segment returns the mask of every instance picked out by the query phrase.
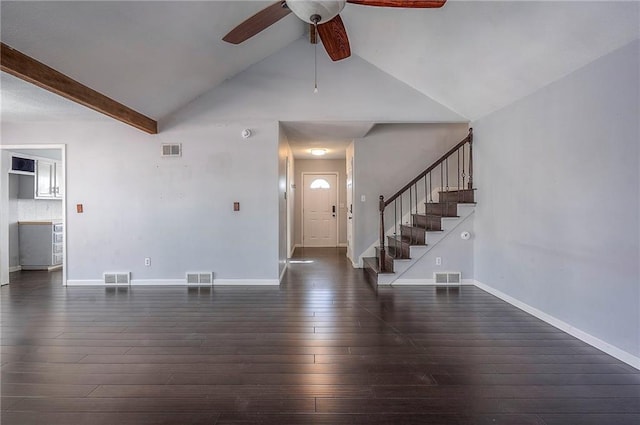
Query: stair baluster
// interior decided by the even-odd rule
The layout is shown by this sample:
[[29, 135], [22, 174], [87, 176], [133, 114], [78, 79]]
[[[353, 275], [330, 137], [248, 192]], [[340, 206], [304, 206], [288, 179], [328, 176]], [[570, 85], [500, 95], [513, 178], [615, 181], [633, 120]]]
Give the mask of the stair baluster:
[[[468, 136], [460, 142], [394, 195], [385, 200], [384, 196], [380, 195], [379, 200], [380, 225], [379, 234], [378, 258], [365, 258], [365, 267], [374, 274], [385, 273], [393, 273], [393, 259], [409, 259], [411, 245], [426, 245], [426, 231], [442, 231], [442, 217], [451, 217], [457, 215], [457, 203], [474, 203], [473, 188], [473, 159], [472, 152], [473, 132], [470, 128]], [[391, 214], [385, 208], [393, 203], [393, 217], [387, 217], [394, 220], [393, 231], [393, 237], [389, 236], [386, 244], [385, 212]], [[450, 165], [449, 161], [455, 152], [456, 156], [457, 187], [453, 192], [449, 185]], [[421, 178], [424, 189], [424, 215], [420, 215], [419, 200], [419, 185]], [[439, 185], [434, 186], [439, 195], [436, 203], [433, 199], [434, 184], [433, 177], [439, 166]], [[404, 213], [405, 192], [409, 198], [408, 203], [408, 215], [410, 219], [405, 222]], [[377, 270], [368, 269], [373, 263], [377, 266]], [[467, 155], [466, 148], [467, 144], [469, 151]], [[462, 157], [462, 172], [460, 163]], [[460, 180], [462, 176], [462, 187]]]

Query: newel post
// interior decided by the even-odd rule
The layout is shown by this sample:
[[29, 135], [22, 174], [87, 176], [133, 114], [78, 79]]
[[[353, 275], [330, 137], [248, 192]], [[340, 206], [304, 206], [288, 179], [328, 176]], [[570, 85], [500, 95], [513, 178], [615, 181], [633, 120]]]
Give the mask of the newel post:
[[468, 140], [469, 144], [469, 174], [468, 189], [473, 189], [473, 150], [472, 152], [473, 144], [473, 130], [471, 127], [469, 130]]
[[382, 272], [384, 271], [384, 266], [386, 261], [385, 252], [384, 236], [385, 232], [384, 221], [384, 212], [385, 206], [384, 197], [380, 194], [379, 201], [380, 223], [380, 230], [379, 253], [379, 257], [378, 261], [379, 271]]

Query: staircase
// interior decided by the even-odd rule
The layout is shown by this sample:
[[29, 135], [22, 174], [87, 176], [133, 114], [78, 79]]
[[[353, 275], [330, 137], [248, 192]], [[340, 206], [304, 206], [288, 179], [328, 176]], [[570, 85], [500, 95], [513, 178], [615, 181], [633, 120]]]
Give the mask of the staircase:
[[[415, 248], [434, 244], [441, 240], [469, 215], [473, 212], [474, 201], [472, 148], [473, 133], [471, 128], [467, 137], [460, 142], [394, 195], [387, 200], [380, 196], [379, 208], [380, 214], [380, 241], [375, 250], [375, 257], [363, 257], [364, 271], [368, 281], [376, 288], [380, 284], [390, 284], [395, 280], [394, 274], [402, 272], [412, 265], [412, 252], [421, 257], [428, 250]], [[385, 222], [393, 224], [387, 228]]]

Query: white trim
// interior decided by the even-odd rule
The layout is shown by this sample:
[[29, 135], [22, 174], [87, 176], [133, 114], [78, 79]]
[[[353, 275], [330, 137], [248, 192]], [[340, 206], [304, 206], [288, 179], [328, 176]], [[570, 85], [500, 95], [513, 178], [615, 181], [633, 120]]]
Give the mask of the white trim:
[[398, 279], [393, 282], [386, 285], [401, 286], [419, 285], [434, 286], [442, 286], [453, 287], [470, 285], [474, 285], [475, 281], [472, 279], [462, 279], [460, 284], [446, 283], [436, 283], [434, 279]]
[[19, 264], [18, 266], [15, 266], [9, 267], [9, 273], [17, 272], [22, 270], [22, 268]]
[[[339, 227], [339, 220], [340, 210], [339, 206], [340, 192], [340, 176], [339, 172], [332, 171], [324, 172], [317, 171], [309, 172], [305, 172], [301, 172], [302, 190], [300, 194], [301, 198], [301, 212], [300, 210], [301, 218], [301, 226], [300, 228], [302, 247], [305, 247], [304, 242], [304, 194], [305, 190], [304, 183], [304, 179], [305, 175], [336, 175], [336, 204], [335, 202], [336, 210], [336, 243], [337, 245], [340, 239]], [[335, 247], [339, 245], [317, 246], [308, 246], [310, 248]]]
[[624, 362], [637, 369], [640, 369], [640, 357], [637, 357], [581, 330], [559, 319], [508, 295], [479, 281], [474, 281], [475, 286], [530, 314], [600, 350]]
[[346, 242], [344, 243], [338, 243], [338, 247], [342, 248], [346, 248], [347, 247], [347, 243]]
[[215, 279], [214, 286], [224, 285], [245, 286], [279, 286], [279, 281], [276, 279]]
[[278, 279], [279, 284], [281, 283], [285, 273], [287, 270], [289, 262], [287, 261], [284, 262], [284, 267], [281, 273], [280, 272], [279, 281]]
[[[67, 281], [67, 285], [65, 286], [108, 286], [104, 284], [104, 280], [94, 279], [86, 279], [80, 280], [76, 279], [70, 280], [72, 279], [68, 280]], [[119, 286], [123, 286], [125, 285], [121, 285]]]
[[[67, 280], [67, 286], [100, 286], [104, 287], [117, 286], [182, 286], [186, 287], [197, 286], [210, 286], [208, 285], [187, 285], [186, 279], [132, 279], [130, 285], [120, 284], [105, 284], [103, 280], [95, 279], [85, 279], [83, 280]], [[214, 286], [223, 285], [246, 286], [263, 286], [270, 285], [278, 286], [280, 282], [276, 279], [214, 279]]]
[[130, 282], [130, 286], [212, 286], [208, 284], [206, 285], [196, 285], [192, 284], [188, 285], [185, 279], [132, 279]]

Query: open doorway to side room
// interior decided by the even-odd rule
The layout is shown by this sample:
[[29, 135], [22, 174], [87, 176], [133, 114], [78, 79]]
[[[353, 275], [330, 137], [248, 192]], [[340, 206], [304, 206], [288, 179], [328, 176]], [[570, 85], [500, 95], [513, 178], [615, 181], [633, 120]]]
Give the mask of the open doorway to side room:
[[65, 145], [6, 145], [1, 147], [2, 199], [2, 208], [0, 224], [2, 237], [0, 277], [3, 285], [18, 281], [27, 273], [61, 274], [54, 281], [66, 282], [66, 205], [65, 201], [66, 185], [66, 157]]

